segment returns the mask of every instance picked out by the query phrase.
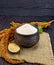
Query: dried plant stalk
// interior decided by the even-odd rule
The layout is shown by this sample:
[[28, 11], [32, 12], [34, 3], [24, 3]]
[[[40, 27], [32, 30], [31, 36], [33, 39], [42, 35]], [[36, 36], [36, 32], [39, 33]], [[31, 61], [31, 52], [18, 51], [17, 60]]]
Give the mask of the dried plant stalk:
[[2, 43], [1, 48], [1, 54], [4, 59], [10, 63], [15, 64], [20, 63], [24, 63], [24, 60], [14, 60], [9, 57], [6, 55], [8, 43], [9, 43], [9, 39], [11, 32], [10, 34], [11, 30], [10, 31], [8, 28], [7, 33], [5, 33], [1, 40], [1, 45]]
[[[7, 52], [7, 46], [8, 46], [9, 41], [13, 40], [14, 38], [15, 29], [16, 29], [16, 27], [21, 26], [22, 24], [19, 23], [11, 22], [10, 24], [12, 25], [10, 27], [9, 29], [4, 29], [4, 30], [0, 31], [0, 40], [1, 40], [1, 43], [2, 45], [1, 45], [1, 54], [3, 58], [4, 58], [6, 61], [8, 61], [9, 63], [12, 63], [12, 64], [17, 64], [17, 63], [24, 63], [24, 60], [14, 60], [10, 58], [9, 56], [6, 55], [6, 52]], [[43, 22], [31, 22], [29, 24], [33, 25], [33, 24], [38, 24], [38, 26], [41, 26], [42, 28], [45, 28], [51, 25], [52, 22], [54, 22], [54, 20], [44, 23]], [[24, 24], [24, 23], [23, 24]]]

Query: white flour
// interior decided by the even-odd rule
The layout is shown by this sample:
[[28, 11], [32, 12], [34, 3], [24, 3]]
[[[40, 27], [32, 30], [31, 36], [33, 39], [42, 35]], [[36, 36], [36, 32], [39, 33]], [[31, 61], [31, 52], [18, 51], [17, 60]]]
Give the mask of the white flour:
[[37, 32], [37, 28], [36, 28], [29, 24], [25, 24], [16, 29], [16, 32], [20, 34], [27, 35], [35, 34]]

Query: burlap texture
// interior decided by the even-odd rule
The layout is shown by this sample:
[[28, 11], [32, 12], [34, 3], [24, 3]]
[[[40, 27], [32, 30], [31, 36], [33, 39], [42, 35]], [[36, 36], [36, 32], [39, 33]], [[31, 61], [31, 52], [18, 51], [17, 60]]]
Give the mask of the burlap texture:
[[[54, 60], [52, 50], [50, 38], [48, 33], [42, 32], [44, 33], [40, 34], [40, 38], [38, 44], [30, 48], [21, 48], [21, 49], [20, 53], [14, 54], [12, 54], [7, 51], [7, 54], [10, 58], [15, 59], [24, 59], [28, 62], [33, 63], [37, 63], [35, 62], [42, 63], [48, 65], [54, 65]], [[0, 54], [1, 54], [1, 53], [0, 52]]]

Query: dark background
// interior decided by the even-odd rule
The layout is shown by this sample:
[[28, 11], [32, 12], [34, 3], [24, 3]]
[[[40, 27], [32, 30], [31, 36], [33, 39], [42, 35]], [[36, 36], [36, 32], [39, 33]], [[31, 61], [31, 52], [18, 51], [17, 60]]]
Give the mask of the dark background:
[[21, 16], [54, 16], [54, 0], [0, 0], [0, 15], [7, 15], [10, 16], [8, 15]]
[[[54, 0], [0, 0], [0, 30], [5, 29], [3, 28], [7, 28], [11, 25], [9, 23], [12, 21], [16, 21], [21, 23], [24, 22], [37, 21], [46, 21], [53, 20], [54, 18]], [[53, 53], [54, 51], [54, 23], [52, 23], [51, 26], [44, 30], [45, 31], [49, 33], [51, 40], [52, 47]], [[9, 65], [9, 63], [5, 62], [4, 59], [0, 58], [0, 64], [3, 65]], [[23, 63], [25, 64], [20, 64], [23, 65], [32, 65], [29, 63]], [[35, 65], [37, 64], [32, 64]]]

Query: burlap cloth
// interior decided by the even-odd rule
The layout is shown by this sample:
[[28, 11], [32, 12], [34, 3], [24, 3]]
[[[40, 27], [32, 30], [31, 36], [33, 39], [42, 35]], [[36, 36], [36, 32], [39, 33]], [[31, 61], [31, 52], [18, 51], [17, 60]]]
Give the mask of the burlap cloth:
[[[15, 59], [24, 59], [28, 62], [33, 63], [37, 63], [35, 62], [42, 63], [48, 65], [54, 65], [54, 60], [52, 50], [50, 38], [48, 33], [42, 32], [44, 33], [40, 34], [40, 38], [38, 44], [34, 46], [31, 48], [21, 48], [21, 49], [20, 53], [16, 54], [12, 54], [7, 51], [7, 54], [10, 58]], [[1, 57], [1, 52], [0, 55]]]

